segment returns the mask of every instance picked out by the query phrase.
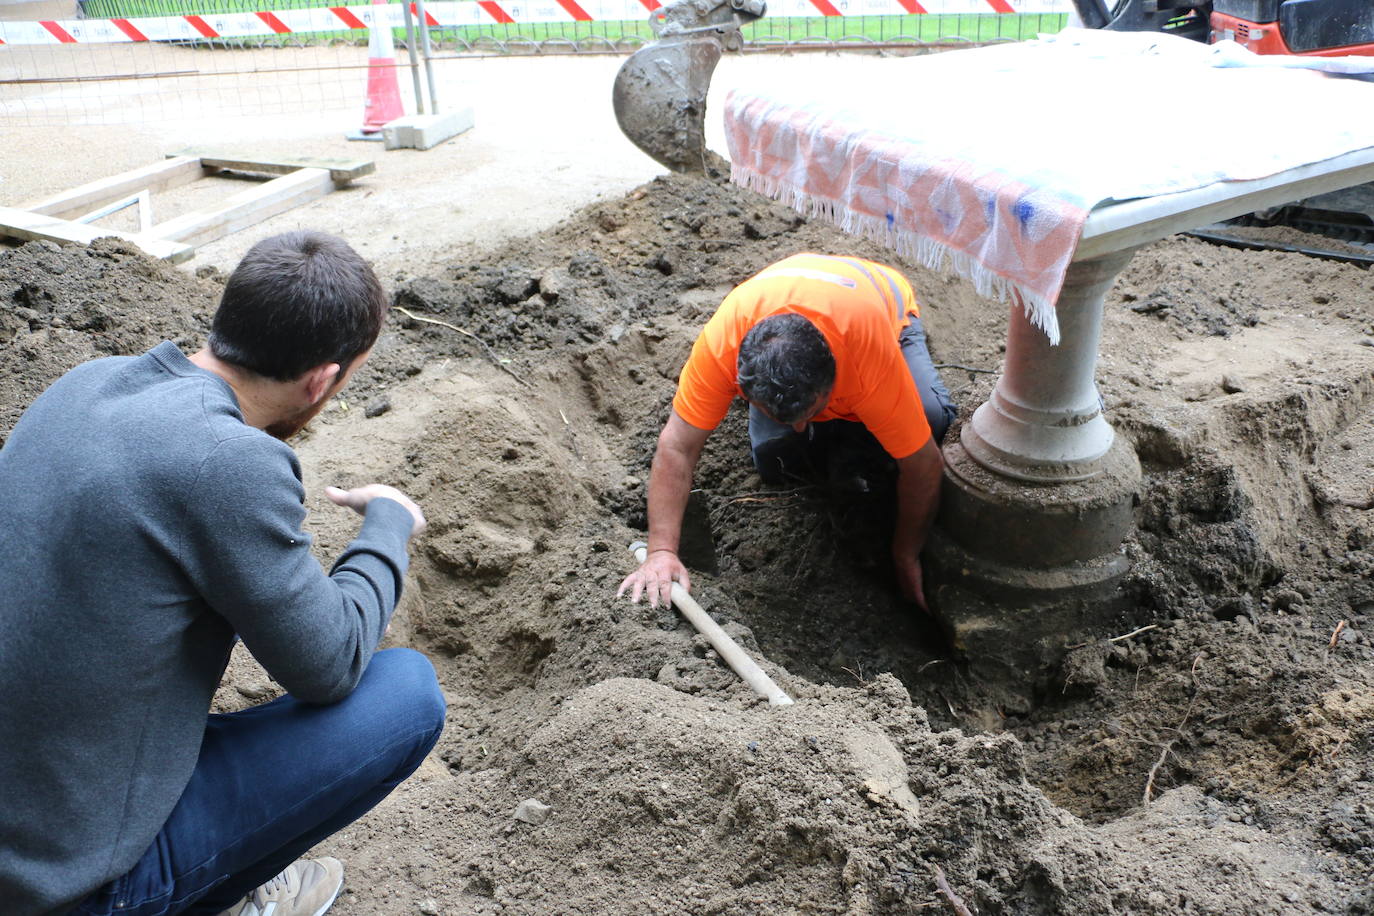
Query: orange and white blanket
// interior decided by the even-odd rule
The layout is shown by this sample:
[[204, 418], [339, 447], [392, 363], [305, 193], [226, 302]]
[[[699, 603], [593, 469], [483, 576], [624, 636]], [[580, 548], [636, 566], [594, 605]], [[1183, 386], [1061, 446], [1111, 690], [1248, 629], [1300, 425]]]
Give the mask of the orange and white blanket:
[[893, 60], [881, 84], [835, 85], [817, 79], [733, 89], [726, 98], [725, 130], [734, 181], [890, 246], [931, 268], [951, 265], [984, 295], [1002, 299], [1017, 292], [1035, 323], [1058, 341], [1054, 305], [1089, 212], [1099, 204], [1194, 189], [1222, 181], [1258, 178], [1374, 146], [1374, 84], [1296, 68], [1318, 68], [1351, 72], [1374, 70], [1374, 59], [1262, 58], [1227, 42], [1212, 47], [1169, 35], [1070, 29], [1033, 41]]

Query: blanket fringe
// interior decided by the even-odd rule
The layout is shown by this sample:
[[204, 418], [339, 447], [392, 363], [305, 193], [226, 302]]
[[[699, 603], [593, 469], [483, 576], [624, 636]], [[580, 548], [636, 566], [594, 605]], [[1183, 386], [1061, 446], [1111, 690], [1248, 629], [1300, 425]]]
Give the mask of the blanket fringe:
[[816, 197], [779, 179], [764, 175], [737, 164], [732, 164], [731, 181], [785, 204], [811, 218], [820, 217], [849, 233], [869, 238], [930, 269], [937, 270], [948, 268], [971, 281], [979, 295], [1002, 302], [1021, 301], [1028, 319], [1046, 334], [1052, 345], [1058, 345], [1060, 337], [1056, 313], [1052, 302], [987, 269], [971, 256], [932, 239], [889, 225], [886, 220], [856, 213], [830, 199]]

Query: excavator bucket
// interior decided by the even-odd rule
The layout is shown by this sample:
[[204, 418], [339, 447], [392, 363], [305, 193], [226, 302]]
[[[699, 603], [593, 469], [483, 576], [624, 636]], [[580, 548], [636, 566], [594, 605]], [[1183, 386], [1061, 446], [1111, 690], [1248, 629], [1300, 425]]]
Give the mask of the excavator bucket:
[[613, 107], [621, 130], [637, 147], [664, 166], [676, 172], [704, 172], [706, 103], [711, 77], [722, 53], [721, 41], [716, 36], [697, 34], [690, 37], [655, 42], [638, 49], [620, 68], [613, 85]]
[[764, 0], [674, 0], [652, 13], [649, 23], [659, 39], [638, 49], [620, 68], [613, 86], [613, 108], [622, 131], [636, 146], [665, 167], [678, 172], [705, 172], [705, 119], [707, 96], [713, 72], [725, 47], [737, 49], [742, 43], [739, 27], [764, 15]]

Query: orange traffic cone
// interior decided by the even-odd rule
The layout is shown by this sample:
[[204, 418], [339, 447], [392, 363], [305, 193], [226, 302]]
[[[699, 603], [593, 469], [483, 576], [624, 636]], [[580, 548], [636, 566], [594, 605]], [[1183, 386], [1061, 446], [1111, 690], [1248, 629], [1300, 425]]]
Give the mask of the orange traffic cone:
[[369, 61], [367, 93], [362, 134], [377, 134], [386, 123], [404, 115], [404, 107], [401, 99], [391, 25], [378, 7], [387, 6], [387, 0], [373, 0], [374, 8], [369, 37]]

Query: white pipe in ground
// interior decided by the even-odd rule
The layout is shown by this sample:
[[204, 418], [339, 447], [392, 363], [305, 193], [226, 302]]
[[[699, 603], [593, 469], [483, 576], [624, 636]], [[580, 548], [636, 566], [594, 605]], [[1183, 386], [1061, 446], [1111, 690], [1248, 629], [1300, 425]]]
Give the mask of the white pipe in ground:
[[[771, 705], [790, 705], [794, 702], [706, 612], [679, 583], [674, 582], [671, 587], [670, 596], [672, 601], [698, 632], [705, 636], [712, 646], [721, 657], [758, 695], [767, 699]], [[643, 565], [647, 554], [647, 545], [642, 542], [634, 542], [629, 546], [637, 562]]]

